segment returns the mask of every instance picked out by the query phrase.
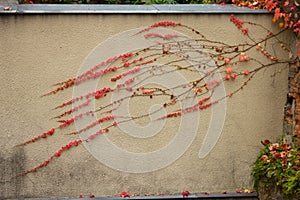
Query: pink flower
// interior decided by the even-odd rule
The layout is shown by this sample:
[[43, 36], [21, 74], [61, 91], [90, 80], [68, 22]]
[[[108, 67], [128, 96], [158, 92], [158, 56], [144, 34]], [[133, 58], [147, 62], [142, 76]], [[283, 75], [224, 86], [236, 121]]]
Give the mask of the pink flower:
[[274, 157], [278, 159], [279, 158], [281, 158], [281, 154], [277, 153], [274, 153], [273, 156]]
[[[266, 146], [266, 145], [270, 144], [270, 141], [266, 139], [267, 140], [262, 141], [262, 144]], [[247, 74], [249, 74], [249, 71], [247, 69], [248, 73]], [[245, 73], [246, 74], [246, 70]]]
[[277, 143], [275, 143], [271, 145], [267, 148], [271, 151], [278, 150], [280, 149], [280, 147], [278, 143]]
[[261, 156], [260, 160], [263, 161], [264, 161], [268, 160], [268, 156], [266, 155], [262, 155], [264, 156]]
[[290, 150], [291, 148], [291, 146], [286, 143], [283, 143], [282, 146], [283, 149], [286, 150]]
[[281, 152], [280, 155], [281, 158], [286, 158], [287, 154], [286, 152]]

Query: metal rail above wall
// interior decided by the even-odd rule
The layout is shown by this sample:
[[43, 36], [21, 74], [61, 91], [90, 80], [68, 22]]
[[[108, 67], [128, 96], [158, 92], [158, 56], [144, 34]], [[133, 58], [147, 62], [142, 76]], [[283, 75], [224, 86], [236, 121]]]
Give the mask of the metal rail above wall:
[[192, 4], [170, 5], [112, 5], [82, 4], [78, 5], [70, 4], [37, 4], [33, 5], [27, 4], [21, 4], [19, 5], [0, 5], [0, 14], [267, 14], [268, 11], [261, 9], [254, 10], [256, 9], [243, 8], [230, 5], [223, 6], [215, 4]]

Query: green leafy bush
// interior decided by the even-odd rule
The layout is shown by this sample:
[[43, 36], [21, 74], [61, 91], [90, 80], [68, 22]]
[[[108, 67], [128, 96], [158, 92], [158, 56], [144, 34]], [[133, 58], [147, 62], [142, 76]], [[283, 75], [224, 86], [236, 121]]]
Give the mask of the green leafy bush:
[[253, 174], [255, 182], [255, 187], [258, 187], [259, 183], [266, 181], [265, 183], [276, 186], [276, 187], [280, 188], [284, 195], [295, 195], [300, 197], [300, 148], [293, 148], [285, 142], [275, 143], [272, 144], [268, 139], [262, 142], [264, 146], [253, 166]]

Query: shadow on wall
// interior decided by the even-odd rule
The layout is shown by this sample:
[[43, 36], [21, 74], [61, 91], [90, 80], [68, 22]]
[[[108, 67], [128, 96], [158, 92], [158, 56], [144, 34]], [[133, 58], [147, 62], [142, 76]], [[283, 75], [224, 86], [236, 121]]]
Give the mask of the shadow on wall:
[[24, 170], [23, 165], [23, 164], [25, 157], [24, 152], [24, 148], [22, 147], [17, 147], [19, 148], [15, 148], [10, 152], [1, 152], [0, 150], [0, 178], [1, 176], [0, 185], [0, 199], [14, 198], [18, 199], [22, 198], [23, 177], [16, 175], [18, 174]]

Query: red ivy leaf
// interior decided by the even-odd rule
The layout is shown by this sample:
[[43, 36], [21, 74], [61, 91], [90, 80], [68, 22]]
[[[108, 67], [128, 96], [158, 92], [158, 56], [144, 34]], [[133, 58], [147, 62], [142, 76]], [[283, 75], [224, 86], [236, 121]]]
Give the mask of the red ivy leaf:
[[13, 9], [10, 7], [4, 7], [4, 10], [7, 11], [11, 11]]
[[183, 191], [182, 194], [183, 197], [188, 197], [190, 193], [189, 191]]
[[280, 16], [281, 18], [281, 15], [280, 8], [276, 8], [275, 11], [273, 19], [274, 24], [276, 21], [277, 21]]

